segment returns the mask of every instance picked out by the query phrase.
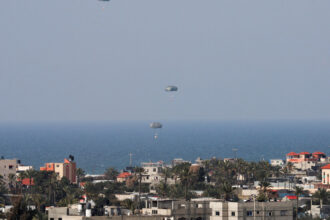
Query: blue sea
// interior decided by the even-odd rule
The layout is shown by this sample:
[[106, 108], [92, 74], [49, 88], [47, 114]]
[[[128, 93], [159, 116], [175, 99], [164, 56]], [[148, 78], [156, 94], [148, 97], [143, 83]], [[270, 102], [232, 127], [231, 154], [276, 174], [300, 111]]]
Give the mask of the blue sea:
[[161, 161], [169, 162], [174, 158], [182, 158], [186, 160], [194, 161], [197, 157], [206, 158], [216, 157], [221, 158], [234, 157], [233, 148], [238, 148], [237, 156], [250, 161], [267, 160], [274, 158], [285, 158], [285, 154], [291, 151], [299, 152], [304, 151], [322, 151], [330, 154], [330, 121], [175, 121], [162, 122], [164, 127], [159, 131], [159, 138], [154, 140], [154, 130], [149, 127], [149, 121], [135, 121], [133, 122], [102, 122], [51, 123], [10, 123], [0, 124], [0, 156], [7, 158], [18, 158], [26, 165], [33, 165], [36, 169], [48, 162], [60, 162], [70, 154], [74, 155], [77, 165], [89, 173], [103, 173], [106, 168], [111, 166], [121, 169], [129, 165], [129, 153], [133, 153], [133, 165], [138, 165], [142, 162]]

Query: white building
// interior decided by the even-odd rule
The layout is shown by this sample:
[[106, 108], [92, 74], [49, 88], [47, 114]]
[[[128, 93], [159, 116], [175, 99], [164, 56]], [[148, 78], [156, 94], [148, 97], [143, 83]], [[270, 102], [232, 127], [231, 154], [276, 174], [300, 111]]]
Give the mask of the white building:
[[244, 220], [268, 220], [272, 219], [281, 220], [293, 220], [293, 202], [245, 202], [247, 203], [239, 202], [210, 202], [210, 207], [212, 211], [211, 215], [210, 220]]
[[271, 159], [270, 162], [271, 165], [274, 166], [282, 166], [280, 167], [284, 166], [284, 160], [280, 159]]
[[142, 178], [142, 183], [148, 183], [155, 184], [159, 184], [161, 180], [163, 180], [162, 172], [165, 166], [165, 164], [161, 161], [154, 163], [153, 162], [145, 163], [141, 163], [141, 165], [144, 170], [144, 172]]

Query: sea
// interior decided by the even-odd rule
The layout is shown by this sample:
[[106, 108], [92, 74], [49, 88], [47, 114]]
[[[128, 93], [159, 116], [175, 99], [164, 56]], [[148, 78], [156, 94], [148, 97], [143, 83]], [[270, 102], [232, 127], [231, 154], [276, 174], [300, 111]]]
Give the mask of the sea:
[[[0, 123], [0, 157], [20, 159], [22, 164], [31, 165], [37, 169], [47, 162], [62, 162], [64, 158], [73, 155], [78, 166], [91, 174], [101, 174], [109, 167], [114, 167], [121, 170], [130, 164], [130, 152], [132, 155], [132, 165], [137, 166], [144, 162], [153, 162], [162, 161], [169, 163], [175, 158], [180, 158], [194, 162], [198, 156], [204, 159], [213, 158], [232, 158], [236, 156], [249, 161], [255, 161], [285, 158], [285, 154], [292, 151], [299, 152], [306, 151], [310, 152], [321, 151], [330, 155], [330, 121], [210, 121], [165, 121], [162, 128], [155, 130], [149, 127], [149, 121], [79, 122], [19, 123]], [[158, 135], [158, 139], [153, 138], [156, 131]]]

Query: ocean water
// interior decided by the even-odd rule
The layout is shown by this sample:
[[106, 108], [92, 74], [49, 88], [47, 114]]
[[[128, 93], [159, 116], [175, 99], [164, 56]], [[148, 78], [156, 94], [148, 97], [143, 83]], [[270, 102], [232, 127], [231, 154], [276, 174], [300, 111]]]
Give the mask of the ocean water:
[[144, 121], [132, 122], [77, 123], [26, 123], [22, 124], [16, 123], [0, 124], [0, 156], [7, 158], [18, 158], [26, 165], [32, 165], [37, 168], [48, 162], [60, 162], [70, 154], [74, 155], [78, 166], [90, 173], [103, 173], [106, 168], [111, 166], [121, 169], [129, 164], [129, 153], [133, 153], [133, 164], [138, 165], [142, 162], [162, 160], [169, 163], [173, 158], [181, 158], [193, 161], [198, 157], [205, 158], [217, 157], [221, 158], [234, 157], [233, 148], [238, 148], [237, 156], [250, 161], [267, 160], [273, 158], [285, 158], [285, 154], [291, 151], [299, 152], [304, 151], [322, 151], [330, 154], [330, 121], [199, 121], [163, 122], [163, 126], [156, 141], [153, 137], [155, 131], [149, 127], [149, 122]]

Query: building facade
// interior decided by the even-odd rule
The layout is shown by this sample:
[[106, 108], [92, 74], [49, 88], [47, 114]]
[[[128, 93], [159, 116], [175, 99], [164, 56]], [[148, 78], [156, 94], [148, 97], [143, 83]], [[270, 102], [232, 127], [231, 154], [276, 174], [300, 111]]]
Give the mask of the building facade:
[[46, 171], [55, 172], [57, 175], [59, 180], [60, 179], [64, 177], [65, 177], [72, 183], [77, 183], [76, 174], [76, 163], [72, 160], [66, 159], [65, 158], [63, 163], [46, 163], [44, 167], [40, 167], [40, 170], [42, 171]]
[[5, 183], [7, 183], [9, 182], [9, 178], [10, 174], [16, 175], [17, 168], [19, 167], [20, 161], [21, 160], [13, 159], [0, 159], [0, 176], [2, 176]]
[[244, 202], [246, 203], [240, 202], [210, 202], [211, 215], [210, 220], [268, 220], [272, 219], [281, 220], [293, 220], [293, 202]]

